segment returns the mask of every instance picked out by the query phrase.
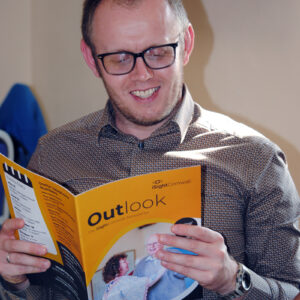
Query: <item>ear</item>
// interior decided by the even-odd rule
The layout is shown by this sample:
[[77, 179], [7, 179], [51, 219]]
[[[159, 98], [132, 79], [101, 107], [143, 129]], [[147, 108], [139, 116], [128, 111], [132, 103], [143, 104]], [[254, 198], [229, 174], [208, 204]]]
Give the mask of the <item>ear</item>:
[[189, 25], [185, 32], [184, 42], [185, 44], [184, 54], [184, 58], [183, 61], [184, 65], [187, 65], [188, 62], [194, 46], [194, 32], [193, 28], [191, 24], [189, 24]]
[[85, 60], [85, 61], [89, 67], [93, 72], [96, 77], [100, 77], [100, 75], [97, 68], [96, 63], [92, 54], [92, 52], [90, 48], [85, 42], [82, 38], [80, 45], [81, 51]]

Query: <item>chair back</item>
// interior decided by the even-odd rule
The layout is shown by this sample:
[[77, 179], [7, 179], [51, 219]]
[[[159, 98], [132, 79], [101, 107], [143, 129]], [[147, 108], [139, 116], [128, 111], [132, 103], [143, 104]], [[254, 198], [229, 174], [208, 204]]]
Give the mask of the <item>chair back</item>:
[[[13, 142], [10, 136], [5, 131], [0, 129], [0, 153], [6, 156], [13, 161], [14, 157], [14, 149]], [[0, 227], [3, 222], [9, 217], [9, 211], [7, 203], [5, 196], [3, 187], [1, 179], [0, 180]]]
[[0, 107], [0, 128], [10, 135], [14, 144], [14, 161], [24, 167], [26, 167], [37, 145], [39, 138], [47, 132], [47, 130], [44, 119], [37, 100], [29, 86], [17, 83], [18, 84], [14, 84], [3, 101]]

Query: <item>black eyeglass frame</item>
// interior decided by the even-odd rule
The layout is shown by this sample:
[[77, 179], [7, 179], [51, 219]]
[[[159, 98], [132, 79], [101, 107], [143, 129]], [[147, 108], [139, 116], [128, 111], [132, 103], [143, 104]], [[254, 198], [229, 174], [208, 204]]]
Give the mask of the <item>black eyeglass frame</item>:
[[[120, 75], [125, 75], [131, 72], [134, 68], [136, 64], [136, 58], [141, 57], [146, 66], [151, 69], [156, 70], [162, 69], [166, 68], [170, 66], [175, 62], [176, 58], [176, 49], [178, 46], [179, 42], [174, 42], [176, 43], [172, 43], [155, 46], [150, 47], [146, 49], [139, 53], [136, 53], [128, 51], [121, 51], [105, 53], [96, 55], [98, 59], [100, 59], [105, 70], [108, 74], [117, 76]], [[133, 56], [134, 60], [133, 59], [133, 64], [130, 70], [124, 73], [112, 73], [107, 70], [104, 63], [104, 59], [105, 57], [110, 55], [114, 55], [115, 54], [128, 54]], [[171, 63], [165, 66], [161, 67], [153, 67], [149, 66], [149, 65], [145, 59], [144, 54], [150, 50], [164, 47], [168, 47], [169, 46], [173, 48], [174, 55], [173, 59]]]

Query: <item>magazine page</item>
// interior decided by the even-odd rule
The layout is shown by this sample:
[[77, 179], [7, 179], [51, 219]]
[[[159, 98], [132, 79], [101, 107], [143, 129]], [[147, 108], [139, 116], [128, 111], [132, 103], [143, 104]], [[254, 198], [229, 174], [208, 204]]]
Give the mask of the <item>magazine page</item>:
[[34, 283], [48, 285], [55, 289], [61, 290], [69, 299], [87, 299], [86, 283], [82, 263], [79, 236], [77, 228], [77, 219], [74, 199], [74, 195], [58, 184], [50, 180], [32, 172], [11, 161], [4, 156], [0, 155], [1, 168], [0, 169], [1, 177], [5, 191], [11, 216], [24, 219], [25, 223], [25, 227], [16, 233], [16, 237], [23, 240], [45, 245], [49, 252], [44, 256], [51, 259], [51, 267], [47, 272], [36, 275], [30, 275], [30, 280]]
[[[124, 294], [129, 293], [127, 299], [140, 299], [141, 293], [148, 296], [144, 299], [153, 299], [152, 295], [158, 292], [161, 299], [187, 299], [196, 292], [198, 299], [200, 294], [200, 287], [190, 279], [161, 268], [159, 262], [154, 263], [158, 269], [143, 273], [142, 261], [151, 261], [151, 248], [156, 248], [155, 233], [170, 233], [171, 225], [179, 221], [201, 223], [201, 170], [199, 166], [161, 172], [132, 177], [109, 183], [75, 196], [59, 184], [19, 166], [0, 154], [1, 167], [0, 172], [12, 217], [22, 217], [25, 221], [25, 227], [17, 233], [17, 238], [46, 245], [49, 252], [46, 257], [52, 260], [51, 268], [43, 274], [32, 275], [30, 279], [38, 284], [44, 284], [61, 291], [69, 300], [124, 299]], [[104, 279], [103, 271], [111, 258], [115, 258], [115, 255], [121, 255], [126, 275], [122, 280]], [[112, 283], [123, 282], [122, 294], [104, 293], [117, 285]], [[160, 293], [171, 288], [175, 295], [164, 296]], [[168, 249], [168, 251], [187, 253], [181, 249]], [[173, 284], [181, 288], [174, 289]]]
[[[159, 261], [152, 256], [155, 250], [159, 247], [155, 233], [170, 233], [170, 226], [179, 220], [196, 225], [201, 225], [201, 170], [199, 166], [148, 174], [129, 178], [110, 183], [76, 196], [76, 205], [84, 268], [88, 285], [89, 300], [124, 299], [196, 299], [188, 297], [196, 291], [199, 298], [201, 288], [192, 279], [186, 278], [180, 274], [162, 268]], [[170, 249], [168, 251], [188, 254], [183, 249]], [[120, 276], [119, 267], [122, 262], [125, 276]]]
[[[68, 211], [71, 219], [75, 219], [74, 196], [65, 189], [48, 179], [38, 175], [17, 164], [0, 154], [0, 160], [1, 166], [0, 171], [1, 177], [11, 216], [24, 219], [25, 225], [23, 229], [19, 230], [16, 234], [19, 239], [33, 242], [45, 245], [49, 252], [46, 257], [56, 260], [61, 263], [62, 259], [59, 252], [57, 241], [64, 242], [67, 240], [67, 236], [62, 233], [58, 224], [63, 221], [65, 216], [59, 215], [59, 212], [63, 213], [64, 210]], [[63, 205], [68, 205], [68, 203], [73, 203], [73, 207], [69, 207], [65, 210]], [[76, 231], [76, 226], [72, 225], [72, 231]]]

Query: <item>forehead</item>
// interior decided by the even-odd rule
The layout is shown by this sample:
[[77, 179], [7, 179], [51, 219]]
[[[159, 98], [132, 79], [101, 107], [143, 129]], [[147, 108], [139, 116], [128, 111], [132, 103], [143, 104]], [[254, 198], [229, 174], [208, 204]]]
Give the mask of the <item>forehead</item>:
[[159, 241], [158, 240], [156, 235], [153, 235], [149, 237], [147, 244], [155, 242]]
[[97, 50], [134, 50], [142, 50], [150, 46], [173, 42], [180, 32], [180, 25], [172, 10], [166, 1], [162, 0], [142, 0], [137, 5], [131, 6], [118, 5], [114, 1], [106, 0], [97, 7], [94, 15], [92, 27], [92, 40]]

